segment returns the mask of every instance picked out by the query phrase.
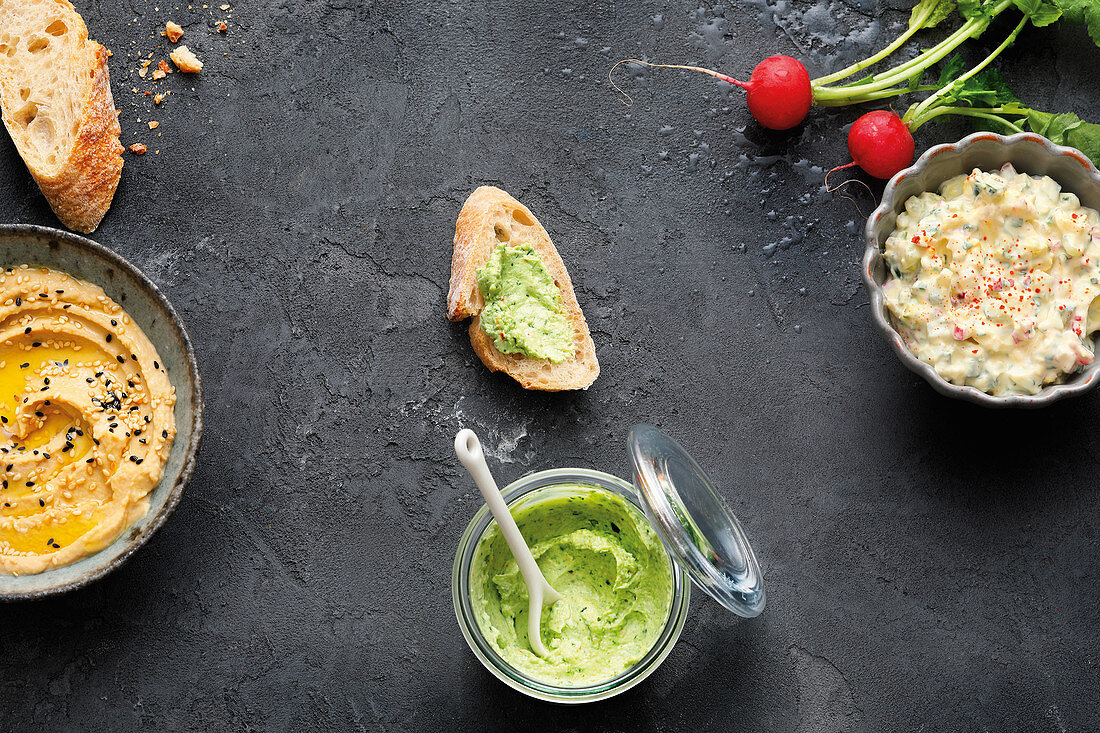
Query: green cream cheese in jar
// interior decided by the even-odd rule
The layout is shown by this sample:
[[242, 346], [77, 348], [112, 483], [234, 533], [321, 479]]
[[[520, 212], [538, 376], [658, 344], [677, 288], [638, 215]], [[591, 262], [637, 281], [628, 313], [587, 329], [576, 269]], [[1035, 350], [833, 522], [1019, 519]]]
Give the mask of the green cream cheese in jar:
[[542, 640], [550, 653], [543, 659], [531, 650], [527, 635], [528, 598], [526, 588], [505, 539], [494, 524], [489, 527], [477, 548], [470, 576], [472, 609], [484, 637], [500, 656], [519, 671], [544, 682], [562, 686], [583, 686], [605, 681], [631, 668], [653, 648], [668, 618], [672, 601], [672, 568], [665, 549], [644, 516], [618, 496], [581, 486], [566, 486], [576, 494], [541, 501], [514, 511], [513, 516], [546, 579], [564, 598], [542, 612]]

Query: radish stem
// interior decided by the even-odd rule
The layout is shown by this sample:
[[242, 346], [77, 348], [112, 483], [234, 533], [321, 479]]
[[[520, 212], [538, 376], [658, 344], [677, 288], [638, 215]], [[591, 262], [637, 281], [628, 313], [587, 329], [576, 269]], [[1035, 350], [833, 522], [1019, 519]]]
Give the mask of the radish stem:
[[924, 28], [927, 21], [932, 15], [935, 10], [934, 6], [929, 6], [916, 24], [910, 24], [909, 28], [891, 44], [874, 55], [834, 73], [812, 80], [813, 87], [824, 86], [845, 79], [854, 74], [879, 62], [891, 54], [907, 42], [915, 33]]
[[[990, 20], [1012, 5], [1012, 0], [1001, 0], [990, 9], [988, 15], [970, 19], [944, 40], [912, 59], [884, 72], [868, 76], [847, 85], [831, 86], [815, 83], [813, 89], [815, 103], [820, 105], [853, 104], [880, 98], [870, 95], [888, 90], [896, 85], [904, 82], [935, 64], [968, 39], [978, 36], [988, 27]], [[904, 92], [898, 91], [886, 96], [893, 96]], [[855, 66], [870, 66], [861, 62]]]
[[946, 86], [924, 100], [920, 104], [906, 112], [904, 118], [907, 123], [914, 122], [920, 119], [921, 115], [958, 86], [981, 71], [987, 66], [1004, 50], [1013, 43], [1020, 32], [1029, 21], [1029, 17], [1025, 16], [999, 46], [995, 49], [983, 60], [964, 74], [956, 79], [954, 83]]
[[864, 95], [858, 95], [854, 94], [848, 97], [825, 100], [815, 100], [815, 104], [822, 107], [836, 107], [890, 98], [910, 93], [926, 91], [933, 91], [940, 88], [935, 85], [921, 85], [914, 87], [896, 87]]
[[1002, 107], [980, 108], [953, 106], [943, 106], [926, 113], [918, 120], [908, 123], [910, 131], [915, 131], [935, 118], [940, 116], [954, 114], [990, 120], [1004, 125], [1014, 133], [1024, 132], [1024, 129], [998, 113], [1018, 114], [1017, 110]]

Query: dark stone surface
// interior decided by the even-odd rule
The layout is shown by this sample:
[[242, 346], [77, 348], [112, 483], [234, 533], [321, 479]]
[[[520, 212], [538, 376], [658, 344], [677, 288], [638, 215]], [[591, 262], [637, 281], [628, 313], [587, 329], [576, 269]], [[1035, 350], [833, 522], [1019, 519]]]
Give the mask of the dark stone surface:
[[[752, 124], [740, 96], [701, 76], [619, 74], [637, 103], [626, 109], [606, 83], [611, 62], [625, 56], [708, 63], [747, 76], [755, 60], [776, 51], [799, 55], [818, 73], [894, 37], [905, 11], [864, 2], [611, 5], [605, 2], [360, 3], [355, 0], [260, 0], [229, 12], [165, 0], [79, 2], [93, 35], [114, 50], [111, 70], [126, 143], [146, 141], [151, 153], [128, 161], [114, 208], [94, 237], [130, 259], [161, 285], [187, 321], [201, 360], [207, 392], [207, 430], [197, 473], [175, 516], [127, 566], [90, 588], [46, 602], [0, 606], [0, 730], [444, 730], [1035, 731], [1094, 730], [1098, 716], [1097, 471], [1100, 440], [1092, 430], [1100, 393], [1032, 413], [994, 413], [945, 400], [901, 367], [871, 325], [859, 276], [861, 216], [849, 200], [823, 192], [823, 171], [847, 160], [844, 134], [856, 111], [820, 112], [794, 134], [768, 134]], [[637, 421], [651, 421], [677, 436], [711, 472], [749, 531], [766, 572], [769, 609], [756, 621], [734, 619], [698, 592], [681, 642], [647, 683], [609, 702], [573, 709], [537, 703], [507, 689], [481, 668], [460, 637], [450, 601], [450, 570], [455, 547], [480, 498], [451, 455], [452, 436], [461, 425], [480, 432], [501, 480], [552, 466], [588, 466], [626, 475], [625, 433]], [[585, 394], [531, 395], [479, 365], [462, 327], [443, 319], [454, 220], [466, 195], [482, 182], [503, 186], [531, 207], [552, 233], [570, 269], [592, 329], [604, 374]], [[1032, 105], [1100, 119], [1096, 50], [1077, 29], [1027, 31], [1001, 67]], [[173, 94], [155, 111], [136, 59], [165, 43], [156, 32], [171, 15], [208, 66], [197, 78], [174, 74], [156, 86]], [[0, 220], [57, 225], [8, 141], [0, 142]], [[928, 126], [917, 148], [962, 136], [965, 127]], [[871, 199], [851, 188], [866, 213]]]

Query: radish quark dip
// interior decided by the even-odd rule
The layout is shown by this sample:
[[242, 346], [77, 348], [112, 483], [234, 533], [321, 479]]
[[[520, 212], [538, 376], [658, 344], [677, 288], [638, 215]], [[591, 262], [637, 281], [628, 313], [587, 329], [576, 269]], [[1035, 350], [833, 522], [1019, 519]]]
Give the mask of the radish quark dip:
[[890, 275], [883, 287], [887, 305], [909, 349], [951, 384], [968, 385], [995, 396], [1038, 393], [1044, 385], [1058, 382], [1094, 361], [1092, 331], [1100, 326], [1100, 306], [1089, 315], [1094, 300], [1100, 293], [1100, 216], [1048, 176], [1029, 176], [1007, 164], [996, 173], [978, 170], [946, 180], [937, 193], [928, 192], [909, 198], [883, 251]]

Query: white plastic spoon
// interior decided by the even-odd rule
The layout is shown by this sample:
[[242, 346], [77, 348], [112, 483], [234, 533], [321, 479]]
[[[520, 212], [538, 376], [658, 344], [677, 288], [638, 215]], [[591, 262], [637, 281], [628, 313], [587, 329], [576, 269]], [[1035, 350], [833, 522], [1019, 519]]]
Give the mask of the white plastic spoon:
[[541, 657], [547, 656], [548, 652], [541, 640], [541, 616], [543, 605], [549, 606], [562, 599], [561, 595], [548, 584], [520, 532], [486, 464], [481, 444], [475, 433], [468, 429], [462, 429], [456, 435], [455, 450], [459, 459], [474, 480], [491, 511], [516, 561], [529, 595], [528, 638], [532, 650]]

